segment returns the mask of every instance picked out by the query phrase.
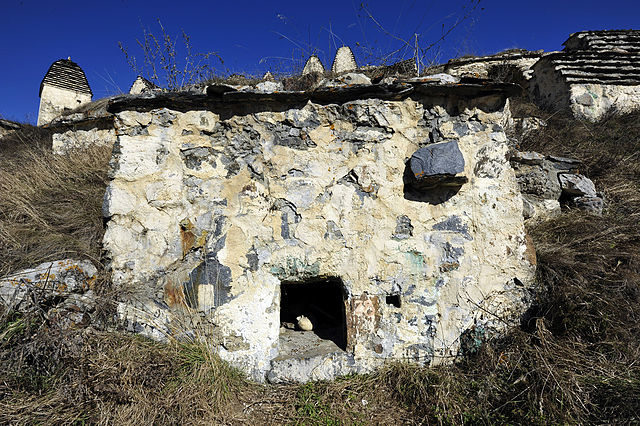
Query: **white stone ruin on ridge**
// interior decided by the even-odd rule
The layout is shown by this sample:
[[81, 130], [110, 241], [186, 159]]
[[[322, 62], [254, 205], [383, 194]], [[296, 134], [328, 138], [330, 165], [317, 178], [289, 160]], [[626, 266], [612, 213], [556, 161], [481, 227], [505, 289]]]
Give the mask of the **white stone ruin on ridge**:
[[324, 74], [325, 70], [324, 66], [320, 60], [316, 55], [312, 55], [306, 62], [304, 67], [302, 71], [302, 75], [305, 75], [313, 73], [319, 73]]
[[152, 82], [141, 76], [138, 76], [132, 85], [129, 91], [129, 94], [139, 94], [151, 92], [160, 89], [157, 85]]
[[332, 68], [332, 72], [338, 74], [355, 70], [357, 69], [357, 66], [354, 55], [351, 49], [347, 46], [341, 46], [337, 51], [333, 63]]

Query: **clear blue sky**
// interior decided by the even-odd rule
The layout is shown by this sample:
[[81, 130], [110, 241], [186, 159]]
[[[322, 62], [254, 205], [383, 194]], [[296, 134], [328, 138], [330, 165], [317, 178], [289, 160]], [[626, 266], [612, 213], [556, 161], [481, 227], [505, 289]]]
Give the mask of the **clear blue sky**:
[[[195, 52], [217, 51], [225, 62], [217, 67], [221, 73], [262, 73], [270, 68], [289, 69], [304, 55], [300, 47], [313, 46], [328, 67], [337, 45], [350, 44], [361, 64], [366, 60], [364, 52], [356, 44], [371, 46], [379, 53], [398, 48], [397, 42], [382, 33], [361, 8], [361, 2], [352, 0], [278, 0], [254, 2], [246, 1], [153, 1], [119, 0], [110, 1], [42, 0], [2, 0], [0, 7], [1, 16], [0, 117], [33, 123], [37, 117], [39, 85], [50, 64], [55, 60], [70, 57], [84, 69], [96, 99], [128, 90], [136, 75], [128, 66], [117, 44], [120, 40], [139, 60], [142, 56], [135, 39], [142, 39], [143, 27], [159, 35], [158, 18], [170, 35], [179, 35], [182, 28], [190, 36]], [[526, 1], [481, 0], [471, 17], [450, 34], [440, 48], [438, 59], [442, 62], [462, 54], [488, 54], [509, 48], [557, 50], [570, 33], [590, 29], [640, 29], [640, 0]], [[368, 10], [388, 31], [406, 38], [417, 32], [423, 46], [440, 36], [443, 23], [447, 28], [464, 13], [463, 7], [468, 1], [372, 0], [365, 3]]]

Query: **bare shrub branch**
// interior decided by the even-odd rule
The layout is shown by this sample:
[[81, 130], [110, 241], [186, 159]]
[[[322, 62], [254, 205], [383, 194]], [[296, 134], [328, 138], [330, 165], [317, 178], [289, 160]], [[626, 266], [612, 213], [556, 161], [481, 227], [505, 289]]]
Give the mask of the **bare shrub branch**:
[[203, 53], [194, 51], [190, 35], [189, 37], [183, 29], [180, 36], [172, 37], [158, 19], [160, 30], [159, 37], [144, 27], [142, 40], [136, 39], [136, 43], [143, 54], [143, 65], [139, 66], [136, 57], [132, 55], [122, 42], [118, 42], [119, 48], [123, 53], [128, 64], [136, 74], [144, 76], [158, 86], [167, 88], [169, 90], [179, 90], [185, 87], [213, 78], [215, 74], [215, 67], [211, 61], [223, 63], [222, 59], [218, 53], [212, 51]]

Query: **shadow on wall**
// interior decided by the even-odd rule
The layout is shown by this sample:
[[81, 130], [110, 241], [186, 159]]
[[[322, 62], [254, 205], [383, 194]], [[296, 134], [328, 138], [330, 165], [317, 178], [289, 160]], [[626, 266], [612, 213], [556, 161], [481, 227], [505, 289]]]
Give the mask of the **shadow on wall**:
[[430, 188], [415, 187], [415, 179], [410, 167], [408, 159], [405, 165], [405, 170], [403, 176], [403, 182], [404, 186], [403, 191], [405, 200], [421, 202], [436, 205], [443, 203], [447, 201], [458, 193], [461, 187], [462, 186], [437, 186]]

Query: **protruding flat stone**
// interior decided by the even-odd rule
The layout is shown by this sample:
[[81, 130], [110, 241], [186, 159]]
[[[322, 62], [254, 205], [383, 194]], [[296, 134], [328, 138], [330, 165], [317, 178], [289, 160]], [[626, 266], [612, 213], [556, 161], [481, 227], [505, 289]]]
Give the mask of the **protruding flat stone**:
[[456, 141], [449, 141], [429, 145], [419, 149], [414, 153], [410, 159], [410, 168], [416, 183], [414, 186], [425, 188], [440, 186], [459, 186], [467, 182], [466, 176], [456, 176], [464, 171], [465, 161]]
[[580, 166], [582, 165], [582, 161], [576, 159], [564, 157], [554, 156], [549, 156], [545, 157], [551, 164], [554, 169], [559, 170], [573, 172], [577, 171]]
[[511, 156], [511, 161], [513, 161], [524, 164], [537, 165], [541, 165], [544, 159], [545, 159], [544, 155], [531, 151], [517, 151]]
[[460, 78], [444, 73], [436, 74], [412, 78], [405, 81], [412, 83], [421, 83], [444, 84], [454, 84], [460, 82]]
[[321, 87], [347, 87], [357, 85], [371, 85], [371, 81], [366, 75], [359, 73], [347, 73], [335, 79], [328, 79], [321, 83]]

